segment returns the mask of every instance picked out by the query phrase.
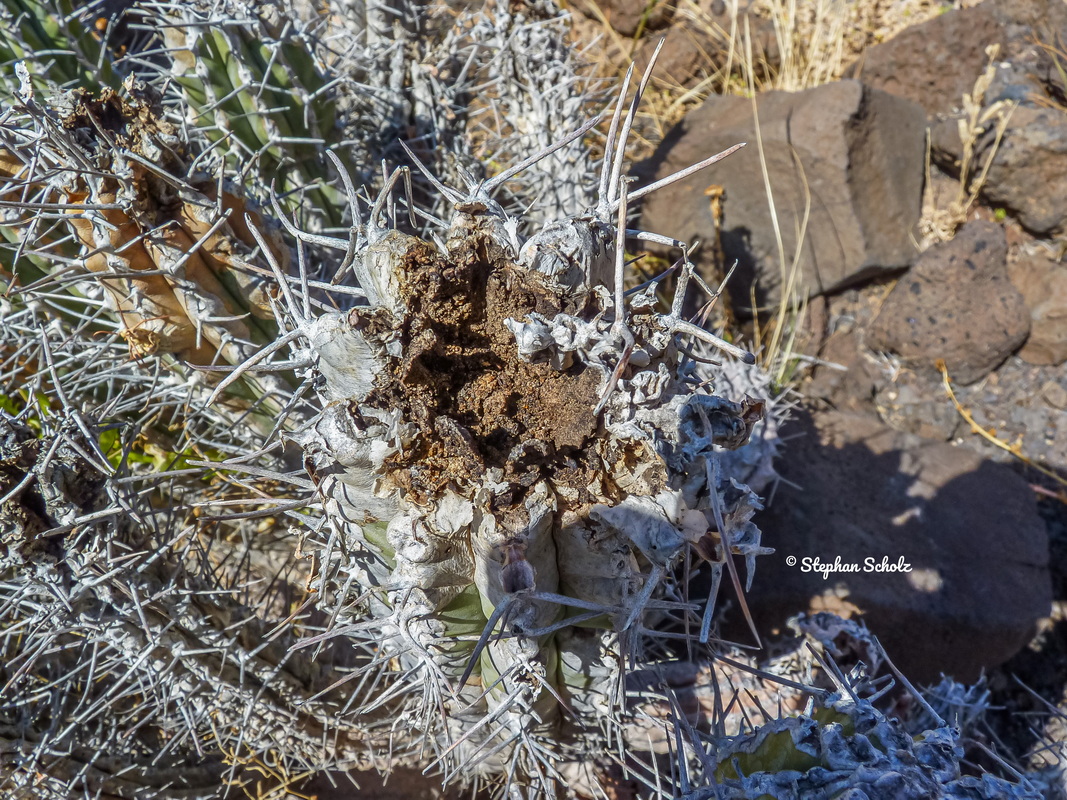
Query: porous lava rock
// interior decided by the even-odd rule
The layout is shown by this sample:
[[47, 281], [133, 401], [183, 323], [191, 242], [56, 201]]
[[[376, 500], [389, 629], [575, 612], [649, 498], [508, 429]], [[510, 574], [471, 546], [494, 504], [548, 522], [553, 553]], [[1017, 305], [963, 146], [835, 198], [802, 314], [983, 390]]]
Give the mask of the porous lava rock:
[[[643, 209], [642, 226], [650, 231], [679, 230], [682, 236], [713, 243], [720, 240], [706, 190], [726, 189], [720, 244], [726, 265], [738, 260], [739, 268], [730, 288], [735, 310], [751, 309], [750, 287], [755, 281], [758, 304], [773, 303], [782, 295], [797, 248], [797, 290], [806, 295], [828, 292], [911, 264], [916, 255], [913, 235], [919, 219], [923, 178], [925, 114], [920, 106], [852, 81], [841, 81], [797, 93], [771, 92], [758, 96], [756, 117], [751, 99], [715, 96], [693, 111], [669, 134], [651, 164], [658, 177], [742, 141], [749, 145], [714, 167], [710, 174], [693, 176], [666, 193], [652, 196]], [[714, 274], [715, 247], [705, 247], [696, 254], [698, 268]], [[761, 156], [755, 127], [757, 115], [773, 202], [773, 210], [762, 180]], [[776, 230], [781, 232], [783, 250], [779, 249]]]
[[920, 105], [931, 115], [950, 112], [959, 106], [964, 92], [969, 93], [988, 62], [987, 47], [1001, 39], [1001, 27], [989, 3], [975, 8], [950, 10], [921, 24], [910, 27], [887, 41], [868, 48], [846, 74], [860, 79], [871, 86], [910, 100]]
[[674, 12], [674, 5], [663, 0], [601, 0], [574, 0], [573, 9], [591, 19], [605, 22], [614, 30], [624, 36], [633, 36], [640, 29], [646, 32], [657, 30], [669, 24]]
[[[987, 205], [1008, 210], [1029, 230], [1040, 235], [1062, 233], [1067, 225], [1067, 119], [1061, 108], [1066, 89], [1056, 47], [1067, 39], [1067, 4], [1059, 0], [989, 0], [976, 7], [950, 11], [870, 49], [848, 74], [857, 75], [869, 84], [921, 104], [929, 115], [931, 126], [931, 157], [936, 166], [958, 176], [966, 144], [972, 146], [971, 178], [991, 163], [980, 188]], [[969, 131], [961, 138], [960, 123], [970, 126], [969, 114], [963, 107], [964, 94], [971, 95], [979, 105], [982, 131]], [[1016, 104], [1001, 138], [997, 136], [997, 118], [1010, 110], [999, 102]], [[988, 85], [976, 96], [976, 83], [991, 62], [995, 67]]]
[[[668, 85], [693, 88], [707, 78], [716, 65], [725, 65], [732, 57], [735, 67], [737, 39], [747, 19], [754, 51], [770, 64], [777, 65], [780, 60], [773, 22], [770, 18], [752, 13], [755, 0], [698, 0], [687, 7], [684, 18], [668, 10], [672, 4], [660, 3], [653, 8], [646, 22], [646, 30], [655, 30], [665, 23], [670, 23], [660, 35], [645, 35], [632, 42], [633, 50], [625, 55], [633, 60], [637, 72], [641, 72], [662, 38], [663, 46], [656, 64], [656, 77]], [[611, 0], [607, 7], [592, 0], [578, 0], [573, 7], [594, 19], [600, 18], [595, 8], [600, 7], [614, 29], [626, 36], [633, 36], [648, 3], [632, 0]], [[608, 41], [603, 45], [610, 54], [619, 43]], [[731, 39], [731, 31], [737, 31], [735, 38]]]
[[931, 247], [891, 291], [868, 333], [867, 344], [870, 348], [896, 354], [910, 368], [933, 369], [937, 360], [943, 359], [953, 380], [964, 385], [976, 382], [998, 366], [1026, 340], [1030, 326], [1030, 312], [1009, 279], [1006, 262], [1007, 246], [1003, 229], [994, 222], [976, 221], [963, 226], [953, 240]]
[[[861, 614], [899, 668], [914, 681], [936, 681], [942, 672], [963, 681], [975, 681], [984, 670], [1006, 661], [1029, 640], [1036, 622], [1048, 613], [1051, 601], [1047, 532], [1027, 482], [1009, 467], [984, 460], [974, 451], [892, 430], [871, 413], [827, 412], [814, 419], [805, 412], [797, 417], [788, 454], [781, 462], [782, 482], [770, 507], [761, 516], [765, 539], [777, 552], [762, 562], [747, 600], [761, 630], [780, 627], [789, 616], [806, 610]], [[824, 574], [805, 558], [837, 566]], [[842, 568], [855, 563], [860, 571], [846, 572]], [[902, 562], [907, 571], [891, 571]]]

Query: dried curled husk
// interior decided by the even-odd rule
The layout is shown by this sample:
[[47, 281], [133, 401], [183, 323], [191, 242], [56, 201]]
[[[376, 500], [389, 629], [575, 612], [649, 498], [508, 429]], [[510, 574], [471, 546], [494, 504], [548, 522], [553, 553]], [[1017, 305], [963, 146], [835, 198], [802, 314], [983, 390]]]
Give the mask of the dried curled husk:
[[[12, 136], [8, 150], [0, 152], [0, 179], [6, 183], [4, 197], [10, 200], [30, 189], [38, 200], [65, 209], [86, 270], [96, 275], [118, 317], [134, 358], [164, 353], [197, 365], [242, 361], [276, 335], [267, 284], [247, 261], [256, 245], [246, 222], [246, 214], [259, 224], [260, 216], [231, 188], [202, 175], [183, 180], [185, 152], [174, 126], [164, 120], [151, 89], [130, 79], [121, 94], [104, 88], [97, 97], [81, 89], [52, 98], [42, 105], [29, 98], [25, 107], [37, 130], [37, 138]], [[289, 254], [278, 239], [271, 238], [275, 256], [284, 260]]]

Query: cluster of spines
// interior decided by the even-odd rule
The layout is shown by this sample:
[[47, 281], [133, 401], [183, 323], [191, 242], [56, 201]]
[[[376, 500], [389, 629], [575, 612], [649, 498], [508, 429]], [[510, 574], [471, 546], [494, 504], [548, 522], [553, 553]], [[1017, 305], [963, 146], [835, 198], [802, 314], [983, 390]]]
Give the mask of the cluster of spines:
[[[53, 39], [7, 53], [5, 97], [23, 116], [8, 114], [4, 121], [3, 146], [16, 156], [5, 173], [4, 200], [8, 217], [4, 232], [13, 245], [6, 251], [7, 276], [3, 360], [6, 390], [5, 411], [42, 428], [43, 441], [56, 442], [48, 437], [53, 414], [63, 415], [77, 408], [80, 437], [108, 486], [105, 506], [90, 513], [110, 521], [120, 508], [129, 511], [135, 505], [124, 492], [149, 505], [131, 517], [131, 525], [141, 533], [136, 543], [126, 542], [110, 528], [89, 525], [94, 519], [85, 520], [81, 536], [95, 535], [85, 545], [86, 559], [108, 579], [97, 584], [79, 572], [72, 579], [131, 599], [111, 610], [122, 625], [137, 624], [150, 636], [157, 621], [165, 628], [179, 622], [158, 620], [145, 610], [148, 601], [182, 610], [182, 623], [191, 623], [202, 610], [201, 605], [225, 607], [208, 615], [227, 620], [226, 635], [204, 651], [216, 650], [221, 663], [242, 664], [254, 648], [234, 633], [273, 606], [278, 617], [292, 608], [291, 594], [299, 576], [265, 575], [259, 570], [268, 563], [299, 564], [292, 555], [293, 540], [283, 544], [281, 556], [263, 557], [275, 544], [266, 543], [256, 524], [257, 518], [292, 519], [298, 524], [319, 527], [313, 514], [306, 512], [308, 483], [292, 476], [273, 451], [249, 444], [273, 426], [248, 416], [264, 400], [236, 385], [227, 392], [228, 407], [206, 403], [211, 388], [197, 373], [164, 353], [143, 353], [134, 360], [115, 326], [114, 312], [102, 288], [112, 274], [117, 281], [130, 277], [120, 270], [88, 277], [78, 271], [85, 258], [84, 245], [67, 228], [72, 210], [92, 219], [105, 209], [89, 200], [76, 209], [64, 193], [77, 184], [79, 171], [94, 181], [93, 171], [74, 143], [55, 122], [55, 101], [64, 88], [99, 86], [96, 80], [117, 90], [119, 79], [132, 73], [164, 90], [163, 100], [181, 134], [181, 140], [193, 155], [200, 141], [201, 155], [190, 163], [185, 173], [158, 176], [182, 189], [205, 173], [227, 177], [248, 178], [247, 154], [259, 153], [260, 165], [270, 157], [295, 168], [293, 183], [279, 185], [282, 208], [299, 209], [301, 222], [313, 228], [337, 227], [341, 220], [331, 216], [343, 203], [296, 204], [296, 198], [322, 198], [322, 192], [333, 191], [321, 185], [301, 192], [301, 183], [312, 183], [311, 174], [300, 176], [313, 152], [319, 160], [330, 145], [337, 142], [337, 130], [306, 130], [307, 136], [286, 136], [271, 119], [272, 109], [256, 105], [266, 95], [286, 88], [277, 72], [266, 69], [242, 86], [234, 85], [234, 65], [242, 59], [238, 52], [250, 48], [269, 61], [273, 58], [264, 48], [278, 47], [279, 59], [299, 60], [300, 54], [286, 51], [306, 46], [312, 37], [295, 37], [272, 43], [257, 38], [265, 23], [238, 3], [223, 10], [234, 18], [220, 19], [219, 35], [204, 37], [213, 20], [193, 4], [140, 4], [135, 16], [120, 20], [93, 17], [98, 8], [86, 8], [80, 16], [60, 3], [21, 3], [6, 23], [14, 41], [39, 28]], [[203, 770], [190, 769], [184, 778], [169, 779], [160, 759], [143, 761], [145, 771], [135, 781], [146, 781], [142, 792], [165, 791], [201, 785], [205, 797], [221, 791], [222, 786], [209, 786], [222, 760], [276, 765], [278, 769], [310, 768], [314, 762], [300, 753], [309, 751], [292, 743], [272, 749], [253, 734], [241, 733], [236, 740], [226, 738], [233, 731], [211, 729], [211, 705], [237, 702], [242, 719], [262, 702], [271, 680], [265, 678], [260, 689], [250, 684], [252, 670], [229, 686], [234, 696], [224, 703], [219, 694], [209, 691], [197, 713], [182, 712], [180, 696], [196, 697], [194, 688], [168, 676], [186, 666], [196, 666], [209, 656], [191, 651], [187, 664], [177, 657], [163, 670], [148, 657], [143, 661], [153, 669], [117, 671], [118, 655], [107, 656], [98, 631], [90, 636], [83, 619], [53, 612], [68, 605], [69, 598], [50, 595], [18, 565], [9, 561], [4, 630], [5, 647], [17, 656], [33, 655], [18, 662], [20, 673], [6, 676], [4, 698], [17, 705], [32, 695], [26, 681], [33, 682], [53, 669], [46, 629], [26, 617], [29, 602], [47, 618], [61, 619], [72, 639], [94, 642], [88, 649], [69, 650], [77, 667], [69, 682], [60, 676], [39, 680], [41, 697], [90, 706], [95, 717], [77, 717], [84, 723], [106, 721], [116, 724], [116, 736], [127, 722], [133, 726], [125, 737], [87, 735], [88, 727], [79, 731], [96, 752], [86, 752], [82, 767], [70, 774], [52, 764], [56, 795], [81, 791], [90, 794], [113, 778], [113, 787], [122, 784], [124, 777], [97, 774], [100, 767], [132, 775], [140, 769], [136, 757], [124, 764], [122, 755], [137, 752], [139, 739], [145, 741], [144, 751], [153, 749], [153, 735], [171, 742], [162, 759], [172, 752], [203, 759]], [[364, 679], [354, 693], [333, 712], [324, 706], [312, 713], [315, 695], [329, 691], [329, 685], [306, 685], [300, 712], [284, 704], [280, 720], [307, 714], [320, 718], [323, 740], [342, 734], [330, 734], [331, 727], [351, 728], [350, 723], [332, 723], [335, 714], [350, 717], [353, 704], [366, 726], [375, 727], [375, 709], [389, 709], [394, 705], [395, 682], [376, 655], [359, 666], [363, 646], [357, 636], [347, 645], [358, 658], [350, 665], [354, 676]], [[195, 85], [182, 77], [188, 74], [168, 67], [171, 61], [180, 61], [181, 52], [171, 53], [149, 38], [152, 27], [185, 26], [187, 49], [196, 65], [210, 67], [204, 76], [213, 87], [212, 96], [197, 97]], [[57, 752], [47, 743], [53, 729], [45, 731], [45, 744], [36, 743], [35, 722], [25, 722], [21, 730], [25, 737], [16, 773], [8, 773], [6, 780], [32, 780]], [[477, 53], [481, 68], [492, 61], [483, 50], [486, 43], [463, 38], [462, 23], [447, 33], [452, 38], [436, 51], [440, 58], [453, 65]], [[379, 749], [393, 751], [398, 758], [415, 746], [408, 732], [386, 728], [359, 738], [355, 751], [374, 749], [366, 742], [377, 741]], [[339, 130], [358, 139], [356, 150], [367, 145], [359, 163], [375, 163], [384, 140], [392, 144], [397, 131], [393, 128], [370, 135], [355, 122]], [[224, 132], [201, 127], [206, 120], [232, 121], [214, 115], [229, 102], [247, 104], [255, 119]], [[311, 102], [329, 97], [327, 84], [351, 84], [353, 78], [336, 74], [327, 81], [320, 73], [315, 87], [304, 86], [302, 97]], [[447, 138], [441, 121], [450, 117], [455, 142], [462, 141], [463, 116], [445, 113], [425, 135], [434, 142]], [[141, 584], [145, 555], [137, 551], [141, 547], [151, 550], [165, 577], [155, 576], [149, 592]], [[218, 501], [208, 495], [228, 487], [241, 493], [251, 492], [256, 501], [244, 506], [251, 511], [233, 510], [232, 504], [249, 503], [238, 496]], [[273, 635], [286, 639], [286, 627], [307, 617], [307, 602], [279, 621]], [[203, 460], [229, 460], [230, 476], [217, 471], [210, 484], [204, 480]], [[11, 486], [13, 502], [24, 499], [23, 492], [36, 478], [27, 471]], [[383, 85], [374, 96], [394, 103], [405, 104], [403, 94]], [[513, 30], [498, 20], [494, 29], [498, 47], [507, 46]], [[156, 509], [174, 504], [187, 505], [194, 516], [213, 515], [206, 523], [194, 521], [182, 511]], [[144, 707], [134, 722], [119, 707], [131, 698]], [[339, 64], [359, 52], [347, 39], [335, 54]], [[303, 274], [294, 284], [306, 300], [308, 285], [315, 286], [317, 277]], [[371, 47], [370, 56], [396, 50], [386, 36]], [[123, 43], [107, 38], [124, 26], [136, 36]], [[63, 56], [43, 61], [32, 60], [33, 51], [65, 52]], [[458, 168], [474, 168], [477, 163], [470, 155], [456, 154]], [[508, 112], [516, 130], [526, 128], [517, 121], [522, 112], [509, 103]], [[356, 756], [335, 751], [325, 759], [360, 761]], [[338, 263], [326, 261], [323, 278], [330, 280]], [[373, 69], [362, 71], [364, 78], [377, 80], [384, 72]], [[296, 361], [288, 365], [272, 363], [270, 369], [298, 369], [302, 365]], [[518, 135], [509, 152], [522, 151], [524, 135]], [[431, 100], [427, 104], [439, 117], [446, 106]], [[469, 89], [487, 77], [471, 71]], [[238, 781], [243, 770], [233, 767], [226, 774]], [[403, 13], [421, 15], [420, 6], [410, 5]], [[266, 195], [252, 183], [244, 188], [252, 194]], [[411, 62], [420, 60], [417, 50], [403, 54]], [[369, 120], [389, 119], [397, 115], [364, 115]], [[86, 694], [91, 687], [100, 687], [102, 698]], [[546, 52], [526, 53], [527, 58], [547, 58]], [[37, 406], [43, 404], [44, 422], [37, 421]], [[107, 420], [98, 437], [95, 420]], [[524, 54], [516, 47], [511, 60], [521, 60]], [[152, 229], [141, 229], [142, 238], [154, 235]], [[283, 397], [276, 408], [293, 406]], [[209, 628], [193, 625], [199, 636]], [[216, 181], [217, 192], [221, 195], [225, 184]], [[574, 186], [581, 183], [582, 174], [575, 174]], [[241, 383], [247, 383], [253, 374], [246, 372]], [[115, 760], [107, 760], [107, 752], [118, 754]], [[330, 115], [323, 113], [315, 116], [322, 122]], [[21, 75], [13, 69], [20, 58]], [[287, 274], [281, 279], [284, 287], [291, 279]], [[233, 158], [217, 158], [229, 151]], [[351, 72], [360, 76], [359, 64]], [[373, 171], [364, 177], [373, 182]], [[163, 783], [150, 789], [153, 780]], [[52, 536], [63, 535], [53, 527]], [[173, 72], [179, 80], [167, 80]], [[275, 727], [293, 727], [289, 722]]]
[[[102, 459], [102, 432], [89, 416], [26, 410], [18, 420], [6, 415], [2, 422], [4, 490], [0, 592], [0, 702], [4, 756], [0, 779], [5, 796], [64, 797], [111, 795], [149, 798], [172, 791], [179, 797], [216, 797], [227, 779], [245, 783], [258, 765], [270, 765], [280, 776], [323, 766], [326, 709], [299, 708], [333, 659], [324, 655], [318, 666], [291, 657], [286, 646], [293, 636], [287, 625], [271, 630], [261, 615], [269, 604], [290, 610], [299, 574], [264, 572], [257, 560], [252, 531], [196, 522], [191, 509], [175, 512], [168, 505], [183, 496], [180, 477], [131, 473]], [[339, 755], [357, 759], [375, 738], [370, 720], [362, 731], [351, 727], [333, 734]]]

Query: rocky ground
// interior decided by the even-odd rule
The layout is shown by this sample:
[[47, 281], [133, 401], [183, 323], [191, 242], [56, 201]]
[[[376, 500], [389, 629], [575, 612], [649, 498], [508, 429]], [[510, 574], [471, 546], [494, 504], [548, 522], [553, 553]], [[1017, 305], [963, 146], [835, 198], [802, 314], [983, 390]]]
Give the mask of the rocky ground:
[[[748, 600], [762, 630], [784, 630], [785, 618], [802, 611], [828, 610], [864, 619], [905, 673], [930, 684], [943, 672], [965, 681], [986, 680], [994, 706], [988, 729], [974, 735], [1031, 767], [1054, 763], [1056, 754], [1038, 752], [1043, 738], [1063, 742], [1067, 701], [1067, 276], [1067, 5], [1061, 0], [992, 0], [964, 4], [848, 3], [852, 16], [868, 12], [868, 29], [842, 28], [839, 68], [821, 72], [793, 64], [795, 47], [767, 11], [775, 3], [747, 3], [753, 55], [748, 72], [734, 3], [710, 2], [668, 8], [658, 3], [575, 0], [579, 37], [598, 32], [605, 63], [631, 53], [640, 61], [663, 35], [664, 107], [678, 118], [645, 123], [650, 149], [637, 169], [651, 179], [743, 140], [745, 150], [644, 204], [641, 227], [704, 242], [697, 266], [712, 280], [737, 261], [730, 289], [732, 319], [739, 330], [768, 344], [779, 309], [790, 346], [763, 350], [799, 396], [773, 501], [760, 520], [765, 542], [779, 551], [762, 562]], [[788, 557], [857, 563], [908, 562], [911, 572], [812, 573], [786, 561]], [[816, 59], [811, 17], [792, 21]], [[696, 103], [692, 98], [747, 86], [758, 89], [755, 100], [723, 92]]]

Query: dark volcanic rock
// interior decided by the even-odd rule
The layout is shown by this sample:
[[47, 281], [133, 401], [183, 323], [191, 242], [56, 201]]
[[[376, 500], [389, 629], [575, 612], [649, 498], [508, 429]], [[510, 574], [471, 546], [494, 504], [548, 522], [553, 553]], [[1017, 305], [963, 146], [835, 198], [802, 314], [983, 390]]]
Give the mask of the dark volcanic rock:
[[930, 248], [892, 290], [868, 333], [867, 346], [897, 354], [911, 367], [932, 368], [937, 359], [944, 360], [953, 379], [961, 384], [973, 383], [997, 367], [1026, 340], [1029, 330], [1029, 310], [1009, 280], [1006, 262], [1006, 242], [1003, 229], [995, 223], [978, 221], [965, 225], [953, 240]]
[[[958, 123], [968, 115], [961, 110], [964, 94], [976, 96], [976, 82], [992, 60], [996, 67], [988, 84], [977, 96], [985, 129], [977, 133], [969, 175], [978, 176], [992, 153], [992, 162], [981, 191], [987, 205], [1009, 209], [1028, 230], [1043, 235], [1067, 231], [1067, 116], [1060, 109], [1067, 91], [1061, 69], [1052, 50], [1067, 40], [1067, 4], [1061, 0], [989, 0], [977, 7], [951, 11], [908, 30], [886, 42], [871, 48], [851, 72], [871, 85], [922, 104], [932, 120], [932, 158], [935, 164], [954, 175], [959, 173], [964, 149]], [[1003, 139], [997, 143], [997, 112], [1003, 114], [1009, 108], [993, 105], [1006, 102], [1020, 104], [1008, 121]]]
[[[923, 177], [925, 115], [919, 106], [852, 81], [842, 81], [797, 93], [771, 92], [758, 97], [758, 114], [777, 221], [784, 247], [785, 276], [764, 184], [751, 100], [737, 97], [713, 97], [685, 117], [665, 141], [656, 158], [656, 176], [661, 177], [742, 141], [749, 145], [717, 165], [651, 197], [643, 208], [642, 225], [648, 231], [670, 231], [681, 239], [715, 241], [716, 234], [705, 190], [711, 185], [722, 185], [726, 194], [721, 246], [726, 263], [739, 262], [739, 271], [730, 288], [735, 310], [750, 308], [749, 286], [756, 279], [758, 303], [774, 303], [780, 295], [797, 247], [798, 231], [805, 231], [799, 255], [798, 287], [803, 294], [827, 292], [911, 263], [917, 255], [912, 237], [919, 218]], [[705, 247], [697, 256], [699, 269], [711, 271], [714, 247]]]
[[[751, 13], [754, 0], [698, 0], [690, 7], [685, 20], [672, 25], [663, 33], [664, 43], [654, 73], [655, 81], [691, 88], [729, 62], [733, 64], [734, 74], [739, 76], [736, 51], [731, 54], [731, 48], [737, 48], [737, 39], [730, 40], [730, 31], [742, 31], [747, 16], [754, 53], [769, 65], [777, 66], [779, 62], [778, 47], [773, 21], [765, 16]], [[642, 37], [636, 43], [636, 48], [630, 53], [638, 74], [644, 70], [660, 39], [659, 35]], [[578, 0], [588, 8], [595, 0]]]
[[[963, 681], [976, 681], [981, 670], [1006, 661], [1029, 640], [1035, 623], [1049, 612], [1051, 601], [1047, 532], [1027, 482], [1007, 466], [984, 461], [975, 452], [893, 431], [871, 414], [830, 413], [820, 416], [817, 427], [805, 413], [797, 422], [807, 435], [793, 439], [780, 467], [784, 478], [769, 509], [759, 517], [765, 543], [777, 552], [760, 563], [747, 601], [761, 630], [779, 626], [791, 615], [803, 611], [859, 609], [870, 630], [879, 637], [893, 661], [914, 681], [934, 681], [941, 671]], [[825, 564], [860, 564], [860, 572], [805, 572], [804, 558], [817, 558]], [[872, 565], [905, 563], [911, 567], [907, 572], [865, 571], [868, 557]]]
[[674, 11], [674, 5], [663, 0], [594, 0], [575, 0], [572, 7], [590, 19], [606, 21], [614, 30], [625, 36], [633, 36], [641, 26], [646, 31], [652, 31], [663, 27], [669, 23]]
[[987, 100], [1006, 98], [1022, 100], [1030, 93], [1045, 94], [1061, 80], [1051, 55], [1038, 42], [1054, 45], [1067, 39], [1067, 4], [1060, 0], [988, 0], [975, 7], [952, 10], [906, 30], [884, 42], [869, 48], [846, 73], [872, 86], [911, 100], [923, 106], [931, 116], [950, 113], [960, 107], [964, 93], [972, 94], [975, 83], [990, 61], [989, 47], [997, 46], [996, 60], [1006, 66], [1006, 72], [995, 80]]
[[909, 28], [887, 41], [869, 48], [847, 74], [860, 79], [871, 86], [910, 100], [923, 106], [928, 114], [947, 113], [959, 106], [963, 94], [971, 92], [976, 80], [988, 63], [986, 47], [1002, 39], [1002, 30], [991, 5], [987, 3], [976, 8], [952, 10], [921, 24]]

